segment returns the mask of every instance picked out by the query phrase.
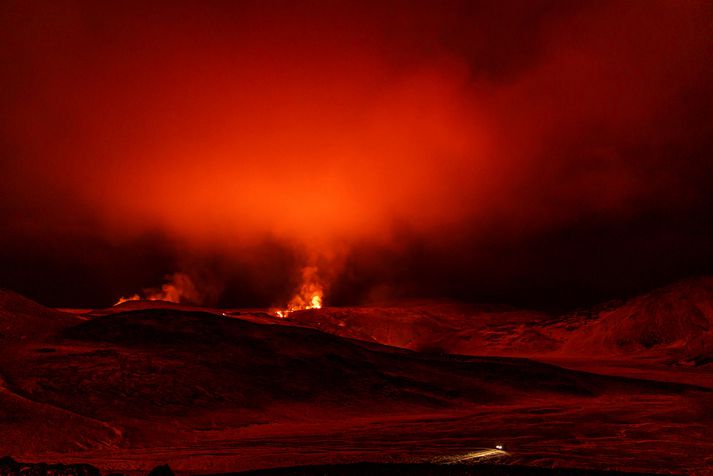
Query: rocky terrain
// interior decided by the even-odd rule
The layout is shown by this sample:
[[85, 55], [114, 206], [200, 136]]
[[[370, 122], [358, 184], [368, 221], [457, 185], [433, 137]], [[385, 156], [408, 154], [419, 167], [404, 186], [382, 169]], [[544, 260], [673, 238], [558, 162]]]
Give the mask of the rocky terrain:
[[562, 357], [595, 356], [599, 359], [620, 356], [658, 358], [681, 365], [705, 365], [711, 362], [713, 351], [713, 278], [699, 278], [680, 282], [622, 302], [606, 303], [596, 307], [560, 315], [496, 306], [481, 306], [446, 303], [429, 305], [379, 306], [309, 310], [292, 313], [288, 320], [338, 335], [424, 352], [477, 355], [539, 356], [543, 358]]
[[[281, 320], [264, 312], [209, 309], [136, 301], [108, 309], [76, 314], [51, 310], [6, 290], [1, 293], [0, 403], [1, 451], [25, 461], [93, 464], [103, 472], [143, 473], [167, 461], [180, 472], [224, 472], [306, 464], [372, 462], [434, 464], [442, 461], [475, 463], [494, 457], [500, 464], [638, 471], [702, 471], [713, 463], [713, 416], [708, 367], [702, 357], [698, 366], [677, 364], [672, 350], [692, 349], [700, 356], [706, 348], [706, 293], [676, 286], [601, 311], [554, 316], [493, 306], [435, 305], [343, 308], [296, 312]], [[676, 335], [665, 339], [607, 339], [614, 323], [619, 321], [621, 337], [668, 324]], [[610, 355], [627, 368], [603, 364]], [[656, 369], [642, 362], [655, 354]], [[665, 312], [681, 320], [667, 324]], [[588, 366], [565, 358], [581, 356]], [[491, 449], [505, 442], [507, 453]], [[657, 335], [667, 336], [667, 328], [660, 327]]]

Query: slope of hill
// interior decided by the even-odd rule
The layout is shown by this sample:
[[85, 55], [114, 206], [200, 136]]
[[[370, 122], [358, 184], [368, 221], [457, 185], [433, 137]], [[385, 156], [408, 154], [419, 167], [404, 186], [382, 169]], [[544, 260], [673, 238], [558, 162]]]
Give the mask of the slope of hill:
[[[435, 408], [451, 404], [506, 402], [526, 394], [593, 395], [611, 391], [638, 392], [677, 391], [685, 388], [654, 383], [612, 378], [572, 371], [524, 359], [459, 357], [442, 355], [426, 355], [342, 338], [306, 328], [256, 324], [237, 319], [199, 312], [183, 312], [171, 310], [144, 310], [97, 318], [66, 329], [62, 334], [63, 343], [74, 342], [95, 348], [91, 353], [92, 365], [82, 368], [86, 355], [49, 355], [36, 359], [28, 368], [35, 368], [34, 377], [56, 375], [61, 383], [44, 389], [41, 398], [86, 412], [96, 407], [94, 417], [112, 409], [126, 413], [172, 413], [191, 409], [229, 407], [260, 410], [289, 403], [318, 404], [321, 412], [333, 409], [358, 413], [365, 401], [372, 408], [392, 409], [414, 407]], [[73, 396], [65, 401], [62, 397], [77, 385], [86, 388], [97, 402]], [[113, 367], [126, 358], [124, 376]], [[127, 394], [119, 401], [111, 400], [118, 390]], [[534, 384], [525, 391], [522, 385]]]
[[82, 319], [72, 314], [62, 312], [42, 306], [37, 303], [9, 290], [0, 289], [0, 341], [25, 340], [36, 340], [50, 335], [58, 329], [82, 322]]
[[697, 358], [713, 352], [713, 278], [700, 278], [680, 282], [631, 299], [616, 307], [599, 312], [591, 319], [585, 321], [568, 335], [562, 351], [568, 354], [664, 354], [680, 360], [695, 363]]
[[203, 312], [189, 312], [170, 309], [151, 309], [114, 314], [66, 325], [40, 347], [25, 341], [3, 356], [0, 372], [7, 379], [5, 390], [26, 401], [95, 422], [107, 422], [127, 434], [122, 444], [143, 446], [180, 441], [197, 428], [236, 428], [250, 424], [310, 419], [341, 418], [386, 412], [392, 414], [436, 411], [476, 404], [504, 405], [534, 398], [591, 398], [602, 395], [679, 394], [698, 390], [689, 386], [589, 374], [524, 359], [423, 354], [339, 337], [303, 327], [261, 324]]
[[545, 314], [533, 311], [515, 309], [504, 306], [483, 306], [463, 305], [451, 303], [407, 306], [365, 306], [345, 308], [330, 308], [294, 312], [287, 317], [291, 321], [337, 335], [423, 352], [474, 355], [526, 355], [554, 350], [558, 345], [557, 341], [541, 332], [538, 328], [553, 318]]
[[337, 335], [419, 351], [451, 354], [517, 356], [540, 358], [559, 356], [659, 356], [674, 362], [690, 365], [705, 365], [711, 362], [713, 351], [713, 277], [688, 280], [641, 295], [624, 302], [608, 303], [587, 310], [560, 316], [502, 307], [482, 307], [451, 304], [408, 306], [333, 308], [293, 312], [286, 321], [322, 330]]
[[[438, 352], [417, 352], [334, 335], [307, 327], [296, 319], [278, 320], [259, 313], [192, 310], [157, 304], [112, 312], [87, 319], [49, 310], [13, 294], [5, 299], [5, 320], [21, 339], [6, 339], [0, 347], [0, 431], [13, 439], [2, 448], [25, 460], [89, 462], [101, 468], [132, 470], [170, 461], [187, 472], [209, 467], [221, 470], [332, 462], [405, 460], [416, 452], [426, 458], [463, 454], [503, 438], [512, 443], [519, 463], [545, 465], [562, 464], [629, 468], [702, 467], [710, 456], [710, 431], [709, 390], [689, 385], [602, 375], [566, 369], [523, 358], [461, 356]], [[403, 317], [396, 327], [379, 327], [379, 309], [368, 309], [352, 321], [347, 310], [325, 310], [335, 326], [344, 321], [362, 324], [361, 333], [376, 325], [381, 337], [398, 337], [413, 324], [421, 350], [433, 350], [433, 337], [479, 331], [456, 308], [443, 307], [433, 310], [391, 307], [391, 315]], [[481, 309], [484, 349], [508, 343], [507, 325], [516, 342], [521, 329], [547, 330], [553, 319], [540, 322], [528, 314], [500, 308]]]

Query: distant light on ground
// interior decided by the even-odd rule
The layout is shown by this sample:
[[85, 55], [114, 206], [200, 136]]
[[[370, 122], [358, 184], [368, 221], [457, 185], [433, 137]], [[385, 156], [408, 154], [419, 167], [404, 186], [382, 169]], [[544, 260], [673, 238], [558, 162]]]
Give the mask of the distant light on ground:
[[450, 464], [477, 463], [510, 455], [511, 454], [503, 450], [503, 445], [498, 444], [495, 449], [489, 448], [485, 448], [462, 454], [434, 458], [432, 461], [439, 464]]

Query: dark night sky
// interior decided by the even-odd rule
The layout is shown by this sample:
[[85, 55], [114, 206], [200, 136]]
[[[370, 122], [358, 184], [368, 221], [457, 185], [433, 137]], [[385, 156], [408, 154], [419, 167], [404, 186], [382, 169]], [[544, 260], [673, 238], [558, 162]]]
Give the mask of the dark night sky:
[[708, 1], [373, 1], [29, 2], [9, 0], [0, 5], [0, 285], [53, 306], [108, 306], [119, 296], [160, 284], [168, 273], [188, 273], [207, 302], [228, 305], [270, 305], [289, 297], [305, 264], [317, 265], [331, 304], [349, 304], [382, 299], [422, 297], [501, 302], [555, 310], [621, 297], [682, 278], [713, 273], [713, 5]]

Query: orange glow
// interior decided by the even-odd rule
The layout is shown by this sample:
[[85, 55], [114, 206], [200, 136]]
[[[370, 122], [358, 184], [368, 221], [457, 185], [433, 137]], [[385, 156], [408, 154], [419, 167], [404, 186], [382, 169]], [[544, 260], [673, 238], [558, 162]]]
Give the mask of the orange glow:
[[[550, 31], [536, 62], [503, 83], [488, 81], [488, 72], [474, 71], [469, 59], [443, 47], [418, 58], [394, 58], [396, 51], [377, 43], [380, 37], [392, 38], [387, 28], [359, 9], [337, 8], [322, 16], [307, 14], [290, 20], [247, 10], [244, 30], [210, 18], [196, 24], [212, 26], [209, 36], [195, 33], [192, 25], [154, 18], [117, 33], [111, 44], [122, 45], [83, 65], [89, 69], [59, 83], [42, 84], [18, 118], [65, 117], [77, 133], [60, 135], [56, 141], [32, 139], [46, 134], [36, 128], [46, 123], [15, 121], [13, 129], [30, 147], [50, 147], [35, 154], [53, 158], [59, 145], [69, 150], [60, 170], [54, 170], [54, 160], [32, 172], [53, 183], [60, 174], [77, 201], [97, 210], [97, 218], [112, 237], [159, 229], [176, 238], [200, 245], [230, 246], [274, 236], [303, 245], [316, 240], [387, 239], [394, 222], [420, 233], [437, 232], [449, 225], [487, 226], [491, 220], [515, 226], [546, 225], [578, 214], [623, 207], [650, 187], [617, 157], [602, 153], [591, 159], [602, 165], [582, 168], [583, 172], [562, 181], [556, 171], [569, 170], [577, 155], [552, 157], [559, 137], [579, 137], [570, 124], [611, 124], [647, 138], [649, 119], [667, 97], [660, 89], [680, 76], [683, 81], [695, 72], [695, 58], [679, 58], [675, 52], [693, 50], [697, 36], [676, 34], [688, 10], [664, 4], [647, 7], [647, 14], [666, 18], [675, 12], [668, 34], [649, 34], [647, 22], [641, 26], [646, 42], [626, 41], [611, 56], [610, 36], [631, 35], [631, 23], [641, 12], [617, 6], [581, 26], [578, 18]], [[56, 62], [79, 55], [49, 50], [46, 54]], [[553, 188], [558, 200], [528, 196]], [[639, 76], [620, 73], [635, 64]], [[612, 35], [593, 34], [603, 24]], [[544, 156], [550, 174], [540, 174]], [[420, 34], [405, 37], [420, 45]], [[56, 66], [72, 72], [72, 64]], [[636, 78], [646, 77], [644, 88]], [[45, 74], [35, 81], [50, 81]]]
[[286, 317], [292, 312], [301, 310], [318, 309], [322, 308], [324, 291], [324, 288], [319, 279], [316, 266], [308, 266], [302, 269], [302, 283], [298, 291], [284, 309], [272, 310], [275, 315], [282, 318]]
[[[707, 2], [574, 2], [567, 8], [534, 7], [541, 2], [516, 2], [504, 9], [495, 2], [181, 2], [181, 8], [162, 9], [149, 2], [133, 2], [102, 15], [104, 2], [65, 2], [41, 14], [50, 2], [11, 2], [13, 14], [2, 16], [2, 64], [18, 65], [1, 76], [0, 96], [6, 121], [0, 142], [5, 153], [0, 172], [12, 191], [12, 204], [3, 196], [3, 236], [91, 236], [117, 250], [141, 240], [166, 240], [152, 274], [191, 268], [207, 256], [222, 257], [209, 263], [265, 306], [282, 294], [305, 261], [254, 257], [254, 250], [264, 245], [329, 253], [342, 248], [356, 255], [349, 279], [369, 281], [376, 294], [385, 293], [412, 268], [389, 265], [388, 259], [416, 262], [425, 258], [462, 273], [493, 248], [520, 246], [532, 237], [588, 223], [617, 223], [633, 216], [704, 203], [686, 183], [697, 162], [710, 155], [694, 149], [708, 143], [706, 107], [710, 80], [711, 37]], [[321, 306], [323, 294], [297, 292], [285, 309]], [[341, 288], [329, 265], [319, 268], [330, 288], [330, 304], [338, 303]], [[137, 294], [148, 299], [187, 299], [161, 290]], [[507, 269], [537, 265], [514, 254]], [[680, 144], [691, 163], [683, 167], [674, 152]], [[484, 267], [471, 275], [487, 280], [489, 271]], [[379, 257], [365, 249], [383, 249]]]
[[[128, 301], [142, 300], [143, 298], [138, 294], [133, 294], [133, 295], [126, 297], [120, 297], [118, 301], [113, 305], [115, 306], [121, 304]], [[149, 298], [148, 298], [146, 299], [151, 299]]]
[[149, 300], [154, 301], [158, 300], [176, 303], [182, 303], [195, 304], [200, 301], [200, 296], [190, 277], [183, 273], [175, 273], [166, 277], [170, 281], [164, 284], [159, 288], [151, 288], [143, 290], [143, 297], [137, 293], [128, 297], [121, 297], [114, 305], [118, 305], [124, 302], [136, 300]]
[[[212, 17], [208, 7], [191, 13], [196, 23], [136, 15], [131, 29], [117, 30], [110, 48], [64, 81], [39, 71], [31, 103], [22, 105], [12, 131], [31, 148], [36, 156], [54, 158], [60, 145], [68, 156], [32, 170], [39, 187], [61, 175], [75, 199], [93, 210], [109, 237], [132, 235], [156, 229], [190, 243], [228, 247], [273, 236], [303, 245], [316, 240], [388, 240], [394, 222], [419, 233], [438, 233], [446, 226], [487, 227], [492, 220], [503, 226], [539, 226], [636, 202], [653, 181], [642, 182], [626, 163], [605, 151], [590, 159], [602, 165], [582, 168], [583, 172], [562, 180], [556, 172], [569, 169], [579, 155], [552, 157], [560, 137], [579, 137], [570, 124], [612, 124], [630, 133], [649, 138], [648, 120], [668, 97], [668, 83], [694, 76], [698, 62], [677, 53], [696, 50], [698, 36], [678, 34], [678, 28], [695, 21], [694, 11], [659, 2], [646, 8], [646, 17], [674, 18], [650, 34], [647, 21], [632, 33], [632, 24], [642, 16], [639, 10], [618, 4], [587, 21], [577, 17], [548, 31], [534, 62], [515, 69], [518, 74], [499, 83], [473, 66], [480, 64], [443, 46], [418, 57], [397, 54], [401, 48], [391, 44], [393, 26], [359, 8], [333, 7], [314, 15], [296, 7], [289, 21], [280, 14], [248, 9], [240, 14], [242, 28]], [[52, 140], [37, 117], [65, 117], [75, 131]], [[74, 65], [60, 63], [82, 55], [64, 51], [38, 50], [27, 48], [34, 55], [45, 54], [60, 71], [74, 71]], [[405, 45], [429, 43], [422, 35], [442, 36], [437, 31], [422, 31], [401, 31]], [[608, 37], [647, 38], [618, 43], [615, 56]], [[449, 31], [448, 18], [435, 17], [433, 27]], [[94, 30], [75, 32], [91, 42]], [[210, 35], [192, 30], [211, 24]], [[604, 24], [611, 35], [594, 34]], [[635, 66], [639, 75], [620, 73]], [[540, 171], [546, 156], [548, 175]]]

